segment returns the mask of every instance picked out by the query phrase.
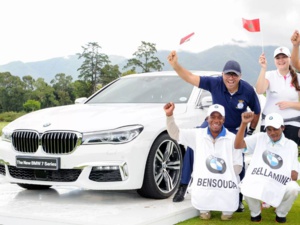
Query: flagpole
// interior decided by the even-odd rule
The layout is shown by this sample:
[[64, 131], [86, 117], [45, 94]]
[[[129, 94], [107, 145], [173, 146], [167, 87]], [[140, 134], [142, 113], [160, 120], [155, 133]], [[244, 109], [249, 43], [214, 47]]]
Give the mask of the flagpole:
[[[260, 27], [261, 33], [261, 38], [262, 42], [261, 40], [262, 48], [262, 53], [264, 53], [264, 49], [263, 36], [263, 31], [262, 26]], [[261, 23], [260, 23], [261, 25], [263, 24]]]

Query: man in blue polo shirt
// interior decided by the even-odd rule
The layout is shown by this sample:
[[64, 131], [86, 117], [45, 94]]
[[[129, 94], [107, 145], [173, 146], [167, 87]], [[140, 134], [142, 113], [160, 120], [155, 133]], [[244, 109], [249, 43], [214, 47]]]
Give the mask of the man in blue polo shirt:
[[[176, 52], [172, 51], [167, 58], [169, 63], [180, 77], [187, 82], [197, 87], [210, 91], [212, 95], [213, 104], [219, 104], [224, 106], [226, 115], [224, 126], [232, 133], [236, 134], [241, 122], [241, 114], [246, 111], [248, 106], [254, 113], [254, 117], [246, 134], [251, 135], [255, 129], [259, 120], [261, 110], [259, 101], [256, 93], [253, 87], [245, 81], [241, 79], [241, 69], [238, 62], [231, 60], [226, 63], [223, 69], [222, 77], [197, 76], [193, 74], [178, 63], [178, 57]], [[180, 202], [184, 200], [184, 196], [186, 192], [188, 184], [190, 180], [193, 169], [193, 149], [188, 148], [184, 157], [183, 168], [181, 182], [177, 192], [173, 198], [173, 202]], [[240, 193], [240, 203], [237, 212], [241, 212], [245, 210], [242, 201], [243, 197]], [[240, 180], [242, 180], [245, 174], [245, 169], [243, 165], [243, 169], [240, 175]], [[207, 126], [207, 122], [205, 120], [201, 127]]]

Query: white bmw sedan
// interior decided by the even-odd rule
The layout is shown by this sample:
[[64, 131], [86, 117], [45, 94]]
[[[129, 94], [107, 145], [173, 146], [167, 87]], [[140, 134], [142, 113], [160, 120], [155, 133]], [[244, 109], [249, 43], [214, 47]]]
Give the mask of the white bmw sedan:
[[[0, 178], [4, 182], [15, 183], [26, 189], [46, 189], [52, 186], [67, 185], [96, 190], [116, 190], [135, 189], [143, 197], [158, 199], [169, 198], [175, 191], [180, 181], [182, 162], [185, 146], [180, 146], [170, 138], [166, 130], [166, 119], [163, 107], [166, 103], [171, 101], [176, 104], [175, 115], [178, 125], [182, 127], [194, 127], [199, 125], [205, 120], [207, 107], [212, 104], [210, 93], [195, 87], [185, 82], [174, 71], [165, 71], [124, 76], [115, 80], [79, 104], [44, 109], [33, 112], [19, 118], [9, 124], [3, 129], [0, 144]], [[197, 75], [218, 76], [222, 73], [216, 72], [194, 71]]]

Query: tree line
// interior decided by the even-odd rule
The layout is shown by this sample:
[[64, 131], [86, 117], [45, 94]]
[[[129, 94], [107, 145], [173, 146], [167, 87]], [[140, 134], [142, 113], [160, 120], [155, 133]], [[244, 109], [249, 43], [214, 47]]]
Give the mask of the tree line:
[[142, 41], [141, 45], [136, 52], [134, 52], [132, 57], [122, 69], [126, 71], [121, 73], [118, 65], [112, 65], [107, 55], [101, 52], [101, 46], [96, 42], [90, 42], [82, 47], [82, 53], [77, 53], [78, 59], [83, 59], [83, 62], [78, 69], [79, 73], [78, 80], [73, 81], [73, 77], [62, 73], [56, 74], [49, 84], [42, 78], [35, 79], [30, 75], [21, 77], [13, 75], [9, 72], [4, 72], [0, 73], [0, 113], [9, 112], [19, 112], [23, 111], [28, 112], [50, 107], [73, 104], [76, 98], [87, 97], [91, 95], [102, 87], [119, 77], [137, 73], [137, 69], [142, 72], [161, 71], [164, 65], [155, 55], [157, 51], [156, 44]]

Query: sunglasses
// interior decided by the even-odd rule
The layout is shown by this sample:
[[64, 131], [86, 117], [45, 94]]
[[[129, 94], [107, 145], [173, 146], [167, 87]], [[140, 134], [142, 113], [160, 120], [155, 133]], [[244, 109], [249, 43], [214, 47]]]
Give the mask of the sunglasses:
[[240, 76], [233, 72], [229, 72], [224, 74], [227, 76], [232, 76], [230, 77], [236, 78]]

